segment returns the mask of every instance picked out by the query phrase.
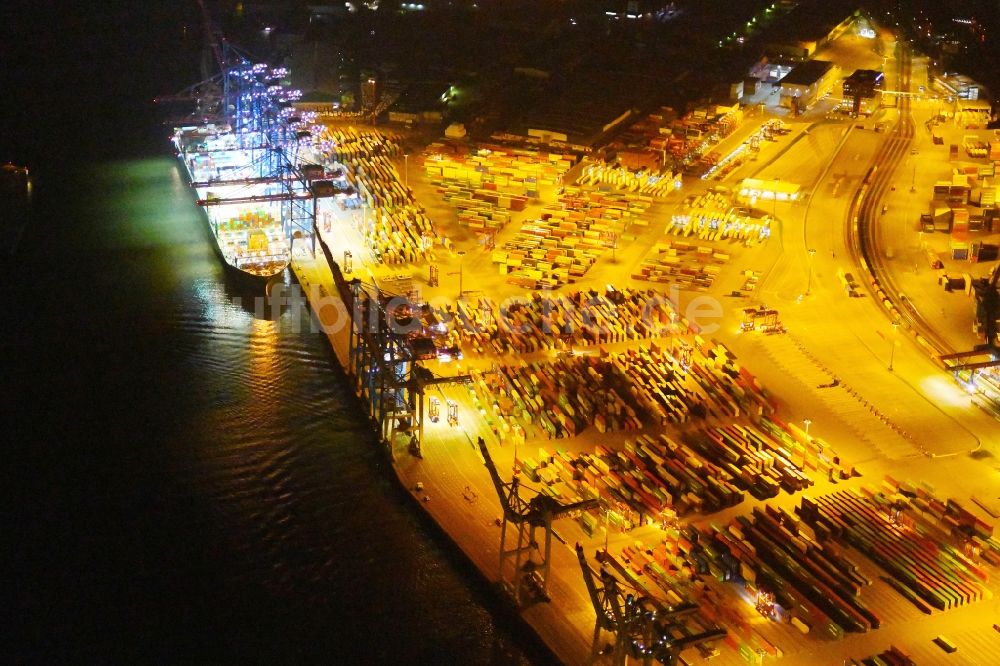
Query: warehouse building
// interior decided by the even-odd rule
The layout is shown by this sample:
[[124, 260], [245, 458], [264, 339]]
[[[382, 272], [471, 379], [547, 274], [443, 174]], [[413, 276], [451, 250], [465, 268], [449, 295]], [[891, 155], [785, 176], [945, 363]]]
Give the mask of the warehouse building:
[[842, 94], [845, 105], [850, 105], [851, 111], [854, 116], [861, 114], [870, 114], [879, 107], [882, 88], [884, 84], [884, 73], [875, 70], [859, 69], [843, 80]]
[[797, 66], [777, 83], [780, 89], [780, 105], [792, 110], [793, 114], [803, 112], [814, 104], [825, 93], [830, 90], [839, 75], [839, 68], [829, 61], [817, 60], [809, 60]]
[[395, 122], [411, 124], [438, 124], [444, 122], [444, 99], [450, 87], [449, 82], [441, 82], [421, 82], [408, 85], [393, 105], [389, 109], [388, 118], [390, 122]]
[[793, 10], [781, 18], [769, 32], [770, 37], [765, 47], [765, 51], [769, 56], [787, 58], [803, 61], [813, 57], [817, 51], [851, 30], [856, 28], [861, 15], [856, 2], [852, 0], [804, 0], [795, 6]]
[[560, 146], [580, 151], [589, 151], [601, 144], [608, 135], [620, 128], [633, 116], [633, 105], [629, 99], [624, 99], [618, 91], [630, 88], [619, 81], [607, 80], [591, 76], [587, 81], [574, 84], [565, 84], [548, 90], [542, 103], [530, 110], [508, 130], [510, 134], [524, 137], [533, 142]]

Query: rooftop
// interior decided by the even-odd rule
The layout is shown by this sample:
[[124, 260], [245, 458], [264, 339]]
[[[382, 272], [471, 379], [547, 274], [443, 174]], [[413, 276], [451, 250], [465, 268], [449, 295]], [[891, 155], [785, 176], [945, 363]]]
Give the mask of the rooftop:
[[807, 86], [812, 84], [821, 79], [833, 66], [832, 62], [821, 60], [810, 60], [800, 64], [793, 68], [791, 72], [781, 79], [778, 83], [780, 85], [800, 85]]
[[572, 144], [592, 145], [610, 129], [610, 125], [634, 107], [633, 100], [618, 91], [630, 89], [619, 81], [613, 82], [598, 75], [589, 77], [584, 84], [569, 82], [549, 88], [542, 103], [527, 112], [516, 127], [523, 131], [533, 129], [564, 133]]
[[883, 73], [876, 70], [858, 69], [853, 72], [848, 78], [849, 80], [861, 83], [873, 83], [878, 81], [884, 77]]
[[858, 9], [858, 3], [854, 0], [802, 0], [793, 10], [783, 17], [774, 27], [773, 35], [786, 35], [789, 39], [820, 40], [825, 37], [837, 26], [849, 16], [855, 13]]
[[428, 81], [412, 83], [406, 86], [405, 90], [391, 109], [398, 112], [418, 113], [426, 111], [439, 110], [443, 108], [442, 94], [449, 90], [449, 83], [445, 81], [435, 82]]

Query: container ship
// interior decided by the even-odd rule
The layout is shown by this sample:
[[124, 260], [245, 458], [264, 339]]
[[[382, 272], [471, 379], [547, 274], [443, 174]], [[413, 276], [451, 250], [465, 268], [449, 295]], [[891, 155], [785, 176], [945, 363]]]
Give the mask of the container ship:
[[276, 198], [281, 185], [271, 179], [258, 177], [253, 167], [257, 160], [253, 150], [239, 148], [235, 136], [224, 127], [205, 125], [176, 128], [173, 139], [187, 179], [197, 194], [198, 202], [203, 209], [218, 252], [227, 268], [238, 277], [265, 283], [281, 276], [291, 260], [290, 246], [282, 220], [280, 198]]
[[2, 251], [3, 256], [10, 257], [15, 253], [27, 222], [31, 198], [31, 181], [28, 168], [7, 163], [0, 166], [0, 206], [3, 210], [0, 214], [0, 220], [5, 240], [4, 247]]

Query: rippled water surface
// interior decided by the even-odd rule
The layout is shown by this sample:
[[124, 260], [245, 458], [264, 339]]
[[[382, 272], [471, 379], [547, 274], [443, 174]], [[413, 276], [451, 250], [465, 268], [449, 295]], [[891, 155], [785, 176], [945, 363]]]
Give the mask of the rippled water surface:
[[506, 660], [521, 650], [507, 627], [498, 628], [485, 606], [491, 598], [449, 550], [428, 534], [427, 526], [395, 486], [323, 339], [310, 331], [308, 315], [255, 318], [252, 293], [228, 283], [171, 158], [149, 158], [86, 168], [51, 193], [72, 187], [76, 200], [40, 196], [40, 215], [18, 267], [17, 310], [8, 351], [12, 360], [18, 532], [14, 563], [24, 574], [15, 591], [22, 612], [13, 624], [22, 655], [39, 656], [70, 649], [84, 655], [294, 657], [325, 657], [384, 663], [486, 663]]
[[[505, 614], [494, 608], [492, 595], [398, 489], [323, 339], [309, 331], [308, 315], [285, 314], [276, 320], [254, 317], [253, 294], [227, 281], [193, 200], [166, 148], [164, 131], [137, 95], [149, 93], [157, 67], [138, 66], [138, 77], [122, 82], [115, 73], [82, 79], [88, 67], [74, 60], [67, 90], [50, 94], [32, 118], [3, 121], [21, 133], [4, 139], [37, 166], [34, 217], [13, 263], [3, 266], [2, 384], [5, 478], [5, 611], [0, 614], [0, 656], [5, 661], [228, 661], [451, 664], [522, 663], [546, 661]], [[95, 66], [116, 66], [129, 52], [109, 48], [88, 53]], [[70, 66], [71, 53], [34, 66], [41, 78]], [[141, 15], [131, 19], [130, 41], [164, 26], [144, 26]], [[13, 89], [31, 100], [38, 91], [17, 80]], [[39, 126], [53, 129], [36, 141], [24, 134]]]

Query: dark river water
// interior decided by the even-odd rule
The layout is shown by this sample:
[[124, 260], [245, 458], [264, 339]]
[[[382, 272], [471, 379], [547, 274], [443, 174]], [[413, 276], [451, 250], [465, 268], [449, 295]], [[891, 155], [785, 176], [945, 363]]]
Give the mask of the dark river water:
[[36, 180], [33, 218], [13, 258], [3, 265], [2, 390], [4, 429], [4, 610], [0, 615], [0, 659], [6, 662], [286, 662], [456, 664], [546, 663], [546, 655], [495, 602], [491, 592], [398, 489], [323, 338], [309, 331], [307, 315], [262, 320], [234, 300], [253, 297], [227, 282], [199, 211], [177, 169], [149, 98], [187, 84], [188, 66], [179, 56], [183, 23], [196, 21], [194, 2], [140, 2], [64, 10], [61, 4], [29, 14], [12, 13], [3, 27], [1, 158], [30, 163]]

